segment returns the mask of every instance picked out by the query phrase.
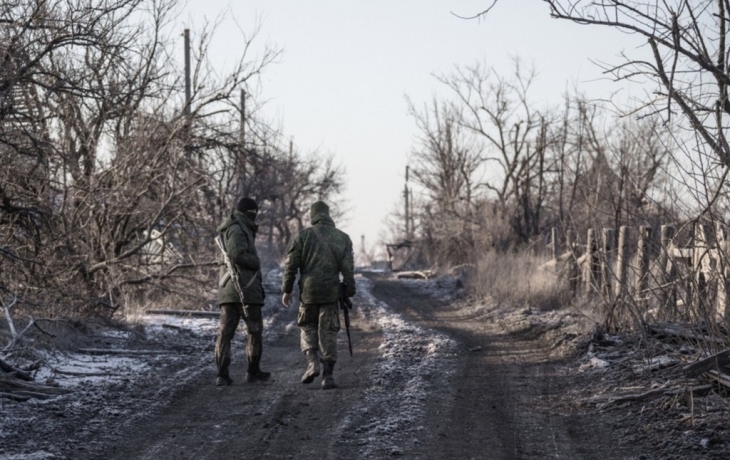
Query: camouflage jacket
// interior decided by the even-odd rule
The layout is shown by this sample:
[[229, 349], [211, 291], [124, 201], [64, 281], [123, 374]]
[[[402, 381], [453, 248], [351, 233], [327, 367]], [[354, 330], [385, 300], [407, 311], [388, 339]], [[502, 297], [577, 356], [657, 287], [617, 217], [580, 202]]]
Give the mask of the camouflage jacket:
[[[232, 216], [224, 220], [222, 224], [218, 227], [218, 231], [222, 233], [225, 246], [228, 256], [238, 269], [241, 284], [244, 289], [244, 297], [246, 305], [260, 305], [264, 303], [265, 296], [262, 285], [262, 277], [260, 269], [260, 261], [255, 246], [255, 237], [258, 227], [252, 220], [239, 211], [234, 211]], [[240, 303], [240, 299], [226, 268], [225, 263], [220, 266], [219, 283], [219, 304], [228, 303]]]
[[[354, 259], [351, 239], [347, 234], [335, 228], [335, 224], [328, 214], [319, 214], [312, 217], [312, 226], [300, 232], [293, 241], [288, 251], [282, 284], [283, 293], [291, 293], [297, 272], [299, 271], [299, 280], [300, 298], [303, 303], [327, 303], [336, 302], [339, 297], [339, 273], [342, 273], [347, 296], [355, 296], [354, 265]], [[327, 249], [323, 242], [328, 243], [332, 250]], [[314, 232], [319, 232], [319, 236]]]

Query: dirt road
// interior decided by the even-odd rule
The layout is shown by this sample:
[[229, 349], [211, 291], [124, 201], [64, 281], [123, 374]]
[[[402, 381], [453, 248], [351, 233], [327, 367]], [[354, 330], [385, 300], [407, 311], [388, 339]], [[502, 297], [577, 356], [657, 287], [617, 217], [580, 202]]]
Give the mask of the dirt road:
[[454, 389], [454, 398], [448, 406], [429, 405], [426, 432], [432, 436], [425, 436], [421, 448], [413, 452], [412, 458], [435, 459], [439, 458], [508, 459], [622, 459], [640, 458], [635, 454], [622, 447], [609, 427], [592, 416], [566, 412], [565, 392], [576, 383], [575, 376], [567, 373], [564, 362], [554, 360], [539, 334], [529, 330], [506, 331], [496, 312], [481, 305], [471, 305], [461, 302], [450, 302], [417, 295], [412, 288], [399, 282], [383, 280], [374, 285], [375, 295], [388, 301], [392, 308], [417, 324], [446, 333], [457, 341], [456, 371], [450, 381]]
[[243, 333], [236, 336], [232, 372], [234, 386], [215, 388], [212, 353], [215, 322], [196, 332], [166, 324], [162, 335], [151, 336], [138, 347], [169, 352], [149, 359], [142, 375], [99, 386], [78, 385], [76, 393], [62, 399], [36, 403], [5, 403], [0, 434], [0, 460], [91, 459], [343, 459], [347, 458], [478, 459], [633, 459], [654, 457], [630, 452], [619, 439], [608, 416], [577, 412], [569, 397], [581, 380], [562, 362], [553, 358], [537, 328], [506, 321], [501, 308], [457, 299], [454, 280], [447, 278], [435, 281], [399, 281], [372, 274], [360, 278], [352, 329], [355, 357], [348, 357], [344, 333], [340, 334], [340, 358], [336, 367], [337, 390], [320, 391], [319, 381], [307, 386], [298, 382], [305, 363], [299, 351], [295, 309], [285, 310], [277, 305], [276, 280], [268, 287], [272, 292], [268, 301], [263, 368], [272, 372], [271, 381], [253, 384], [244, 383]]
[[304, 360], [298, 352], [296, 328], [290, 328], [266, 345], [266, 363], [274, 378], [266, 383], [244, 384], [240, 358], [233, 370], [234, 385], [226, 388], [214, 388], [210, 374], [203, 375], [175, 397], [172, 404], [156, 416], [129, 428], [128, 437], [107, 451], [112, 459], [285, 459], [402, 458], [547, 459], [619, 459], [640, 458], [618, 448], [611, 429], [586, 416], [556, 412], [569, 378], [561, 373], [561, 363], [552, 361], [537, 337], [526, 334], [505, 333], [486, 309], [451, 300], [448, 285], [440, 290], [374, 277], [372, 282], [362, 280], [361, 292], [370, 289], [375, 296], [361, 295], [357, 300], [359, 309], [352, 325], [356, 356], [341, 356], [336, 369], [338, 390], [322, 392], [317, 386], [298, 383]]

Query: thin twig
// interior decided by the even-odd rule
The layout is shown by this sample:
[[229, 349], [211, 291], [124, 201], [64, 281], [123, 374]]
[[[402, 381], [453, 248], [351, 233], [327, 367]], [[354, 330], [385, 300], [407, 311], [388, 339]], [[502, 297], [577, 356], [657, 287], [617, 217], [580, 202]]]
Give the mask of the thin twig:
[[491, 6], [475, 15], [471, 16], [462, 16], [457, 14], [452, 11], [451, 14], [456, 17], [460, 19], [471, 20], [483, 17], [484, 16], [489, 13], [490, 10], [497, 4], [498, 0], [493, 0], [493, 2]]
[[10, 313], [10, 309], [17, 303], [17, 295], [15, 295], [12, 302], [7, 306], [0, 298], [0, 303], [2, 304], [4, 311], [5, 316], [13, 339], [17, 336], [16, 330]]

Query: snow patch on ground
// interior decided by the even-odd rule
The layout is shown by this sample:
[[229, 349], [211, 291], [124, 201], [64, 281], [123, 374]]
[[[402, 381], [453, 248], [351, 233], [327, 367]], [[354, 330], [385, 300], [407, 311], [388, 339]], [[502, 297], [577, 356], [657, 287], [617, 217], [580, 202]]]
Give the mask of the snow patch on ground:
[[[36, 381], [55, 385], [65, 388], [75, 388], [79, 386], [102, 389], [112, 384], [129, 381], [153, 371], [161, 364], [175, 359], [183, 349], [165, 350], [157, 350], [160, 343], [164, 344], [179, 335], [181, 331], [189, 331], [195, 336], [214, 334], [219, 320], [208, 318], [188, 318], [164, 315], [148, 315], [138, 318], [137, 323], [143, 325], [147, 340], [155, 344], [148, 354], [134, 355], [134, 349], [127, 355], [95, 353], [66, 352], [38, 350], [36, 354], [41, 358], [44, 364], [34, 375]], [[134, 332], [125, 330], [104, 330], [99, 333], [100, 338], [113, 339], [112, 344], [99, 349], [108, 349], [118, 351], [129, 348], [126, 344], [135, 339]]]
[[35, 382], [71, 389], [71, 393], [45, 399], [34, 399], [24, 402], [0, 400], [0, 460], [30, 460], [92, 458], [104, 458], [103, 447], [119, 433], [118, 428], [131, 425], [168, 404], [173, 394], [210, 369], [210, 345], [218, 319], [183, 318], [168, 316], [149, 316], [139, 320], [146, 327], [132, 330], [103, 329], [93, 331], [89, 338], [95, 345], [89, 350], [79, 349], [69, 352], [46, 349], [35, 350], [42, 365], [35, 374]]
[[453, 301], [461, 288], [457, 285], [458, 280], [456, 278], [447, 276], [437, 278], [428, 280], [418, 279], [403, 279], [397, 280], [403, 284], [409, 286], [429, 295], [430, 297], [444, 301]]
[[48, 460], [58, 458], [53, 454], [48, 452], [42, 451], [32, 453], [28, 454], [8, 455], [0, 455], [0, 460]]
[[186, 317], [167, 315], [145, 315], [140, 318], [140, 322], [145, 326], [145, 330], [148, 336], [158, 336], [163, 337], [171, 334], [171, 329], [182, 329], [215, 334], [219, 322], [217, 318], [204, 318]]
[[[381, 354], [374, 372], [374, 385], [366, 391], [364, 404], [356, 416], [364, 417], [368, 421], [354, 430], [357, 443], [360, 447], [359, 455], [363, 458], [372, 458], [384, 455], [401, 455], [408, 450], [408, 441], [412, 438], [411, 434], [424, 429], [423, 423], [426, 412], [427, 399], [450, 391], [446, 384], [455, 372], [452, 357], [457, 353], [457, 343], [442, 333], [413, 325], [399, 315], [390, 311], [389, 306], [377, 300], [371, 293], [372, 284], [368, 279], [358, 278], [358, 295], [357, 302], [359, 313], [367, 317], [382, 329], [383, 341], [380, 347]], [[353, 424], [351, 416], [344, 425]], [[349, 426], [342, 426], [343, 431], [347, 433]]]
[[62, 387], [71, 388], [81, 385], [97, 385], [121, 380], [133, 375], [140, 374], [149, 370], [149, 364], [139, 358], [118, 356], [96, 356], [77, 353], [57, 354], [53, 355], [45, 352], [38, 352], [44, 359], [48, 366], [42, 367], [35, 376], [36, 381], [49, 383], [53, 382], [57, 383]]

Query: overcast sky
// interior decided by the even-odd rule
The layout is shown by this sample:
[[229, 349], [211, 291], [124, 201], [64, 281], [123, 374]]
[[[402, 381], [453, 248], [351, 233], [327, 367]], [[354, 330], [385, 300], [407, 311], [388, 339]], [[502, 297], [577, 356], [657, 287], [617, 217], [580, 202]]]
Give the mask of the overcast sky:
[[614, 94], [620, 87], [606, 80], [590, 59], [617, 62], [620, 51], [634, 52], [641, 40], [609, 29], [583, 26], [551, 19], [547, 7], [539, 0], [500, 0], [484, 19], [464, 20], [455, 15], [470, 16], [490, 6], [492, 1], [380, 0], [356, 1], [288, 0], [189, 0], [179, 19], [181, 28], [190, 27], [194, 38], [206, 18], [211, 21], [223, 15], [211, 48], [212, 62], [223, 70], [240, 55], [241, 30], [250, 31], [258, 18], [263, 22], [260, 44], [269, 43], [285, 50], [280, 62], [267, 70], [261, 81], [263, 98], [267, 99], [266, 115], [282, 123], [285, 134], [293, 138], [298, 149], [332, 154], [347, 169], [347, 185], [344, 198], [350, 210], [348, 220], [337, 224], [352, 237], [357, 252], [363, 234], [369, 247], [378, 242], [383, 233], [385, 216], [396, 207], [404, 184], [404, 172], [416, 135], [414, 122], [407, 114], [406, 95], [417, 104], [429, 101], [433, 95], [447, 93], [435, 80], [432, 74], [447, 73], [456, 66], [484, 62], [505, 74], [512, 71], [513, 56], [535, 66], [539, 74], [533, 93], [536, 102], [558, 105], [566, 88], [575, 88], [592, 97], [627, 99], [626, 90]]

